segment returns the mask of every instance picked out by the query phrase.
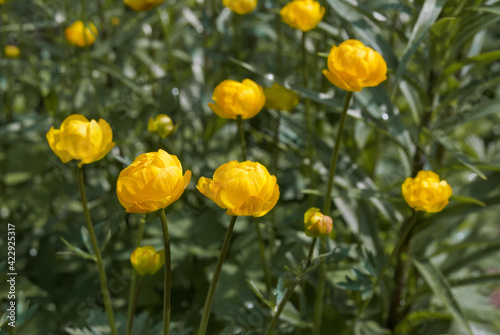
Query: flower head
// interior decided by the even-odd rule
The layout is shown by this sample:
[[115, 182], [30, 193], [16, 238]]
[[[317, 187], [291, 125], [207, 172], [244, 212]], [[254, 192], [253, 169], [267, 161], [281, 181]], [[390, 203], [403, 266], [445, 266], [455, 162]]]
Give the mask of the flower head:
[[331, 217], [323, 214], [319, 211], [319, 208], [312, 207], [306, 212], [304, 216], [304, 222], [306, 235], [314, 237], [321, 237], [328, 236], [331, 232], [333, 228], [333, 221]]
[[131, 8], [136, 11], [147, 11], [156, 7], [163, 3], [166, 0], [124, 0], [124, 3]]
[[325, 12], [325, 8], [321, 6], [318, 1], [310, 0], [295, 0], [290, 2], [281, 9], [280, 14], [284, 22], [293, 28], [298, 29], [302, 31], [308, 31], [314, 29], [319, 23], [322, 19]]
[[60, 158], [63, 163], [66, 163], [73, 159], [80, 160], [79, 166], [91, 163], [101, 159], [113, 148], [115, 144], [112, 140], [112, 131], [110, 126], [105, 120], [101, 119], [97, 123], [94, 119], [89, 122], [87, 118], [79, 114], [74, 114], [67, 117], [61, 125], [60, 129], [55, 129], [52, 127], [46, 135], [49, 144], [54, 153]]
[[241, 115], [242, 119], [250, 119], [259, 113], [265, 104], [265, 96], [262, 87], [249, 79], [245, 79], [241, 83], [233, 80], [226, 80], [216, 86], [212, 98], [215, 103], [209, 103], [208, 105], [214, 113], [223, 118], [236, 119], [238, 115]]
[[170, 136], [174, 133], [176, 128], [173, 123], [170, 117], [164, 114], [159, 114], [154, 118], [150, 118], [148, 124], [148, 131], [154, 134], [158, 134], [160, 137], [164, 138]]
[[216, 170], [212, 179], [201, 177], [198, 182], [197, 189], [204, 195], [214, 202], [220, 207], [227, 210], [225, 214], [229, 215], [261, 217], [269, 212], [276, 204], [279, 198], [279, 187], [275, 176], [271, 176], [266, 168], [259, 163], [247, 161], [240, 163], [236, 161], [231, 161], [221, 166]]
[[340, 88], [347, 91], [360, 91], [365, 87], [373, 87], [378, 85], [386, 79], [387, 69], [386, 62], [380, 54], [372, 49], [363, 45], [359, 40], [347, 40], [337, 47], [333, 46], [329, 54], [327, 62], [328, 70], [322, 70], [323, 73], [331, 83]]
[[265, 106], [271, 109], [279, 111], [291, 111], [296, 107], [299, 102], [299, 98], [296, 93], [276, 83], [275, 83], [270, 87], [264, 89], [265, 98], [266, 98]]
[[228, 8], [232, 11], [238, 14], [242, 15], [247, 14], [251, 12], [256, 8], [257, 4], [257, 0], [223, 0], [223, 5]]
[[90, 46], [94, 44], [98, 33], [97, 29], [93, 23], [89, 22], [84, 26], [84, 22], [79, 20], [75, 22], [70, 26], [65, 29], [65, 36], [67, 41], [72, 45], [81, 47]]
[[18, 58], [20, 55], [20, 50], [17, 46], [13, 45], [7, 45], [4, 50], [6, 58]]
[[440, 180], [439, 175], [431, 171], [420, 171], [415, 178], [408, 177], [402, 185], [402, 193], [408, 205], [418, 211], [435, 212], [439, 212], [449, 203], [449, 199], [452, 194], [451, 186], [444, 180]]
[[156, 252], [155, 248], [151, 246], [137, 247], [132, 253], [130, 259], [133, 266], [136, 271], [142, 276], [148, 273], [152, 275], [156, 273], [163, 265], [165, 260], [164, 257], [164, 252], [163, 250]]
[[166, 207], [176, 201], [182, 195], [190, 180], [192, 172], [188, 170], [183, 176], [183, 171], [182, 166], [178, 159], [175, 155], [171, 155], [161, 149], [157, 152], [152, 152], [143, 154], [137, 157], [131, 165], [121, 171], [117, 181], [117, 195], [120, 202], [127, 212], [134, 213], [149, 213]]

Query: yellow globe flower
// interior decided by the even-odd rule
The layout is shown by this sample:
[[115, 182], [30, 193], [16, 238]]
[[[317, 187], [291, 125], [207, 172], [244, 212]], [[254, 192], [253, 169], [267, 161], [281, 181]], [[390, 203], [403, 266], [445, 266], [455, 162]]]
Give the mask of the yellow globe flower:
[[247, 14], [251, 12], [256, 8], [257, 4], [257, 0], [223, 0], [223, 5], [228, 8], [232, 11], [238, 14], [242, 15]]
[[145, 246], [143, 247], [138, 247], [132, 252], [130, 260], [135, 270], [142, 276], [146, 274], [155, 274], [163, 265], [165, 260], [164, 257], [164, 250], [156, 252], [155, 248], [151, 246]]
[[372, 49], [363, 45], [359, 40], [347, 40], [339, 45], [339, 47], [333, 46], [329, 54], [327, 62], [328, 70], [322, 71], [331, 83], [340, 88], [350, 92], [359, 91], [365, 87], [373, 87], [378, 85], [382, 82], [386, 80], [387, 68], [386, 62], [380, 54]]
[[418, 211], [435, 212], [439, 212], [449, 203], [449, 199], [452, 194], [452, 187], [444, 180], [440, 180], [439, 175], [431, 171], [420, 171], [415, 178], [408, 177], [402, 185], [402, 193], [408, 205]]
[[294, 109], [298, 105], [299, 101], [298, 95], [294, 92], [276, 83], [275, 83], [270, 87], [264, 89], [265, 99], [266, 99], [265, 106], [268, 108], [279, 111], [290, 111]]
[[17, 46], [11, 45], [7, 45], [4, 50], [5, 54], [6, 57], [11, 58], [18, 58], [20, 55], [20, 50]]
[[97, 123], [94, 119], [89, 122], [87, 118], [79, 114], [74, 114], [67, 117], [63, 122], [60, 129], [55, 129], [52, 127], [46, 135], [49, 144], [54, 153], [60, 158], [63, 163], [66, 163], [73, 159], [80, 160], [78, 166], [91, 163], [101, 159], [113, 148], [115, 144], [112, 140], [112, 131], [110, 126], [105, 120], [101, 119]]
[[0, 0], [0, 4], [5, 4], [6, 0]]
[[328, 236], [331, 232], [333, 228], [333, 221], [331, 217], [323, 214], [320, 212], [319, 208], [315, 208], [311, 208], [305, 213], [304, 218], [305, 231], [306, 235], [314, 237], [323, 237]]
[[124, 0], [124, 3], [131, 8], [136, 11], [147, 11], [156, 7], [163, 3], [166, 0]]
[[208, 105], [214, 113], [223, 118], [236, 119], [238, 115], [241, 115], [242, 119], [250, 119], [259, 113], [265, 104], [265, 96], [262, 87], [249, 79], [245, 79], [241, 83], [233, 80], [226, 80], [216, 86], [212, 98], [215, 103], [209, 103]]
[[321, 6], [318, 1], [308, 0], [294, 0], [283, 7], [280, 12], [283, 21], [287, 24], [293, 28], [298, 29], [302, 31], [308, 31], [314, 29], [319, 23], [322, 19], [325, 13], [325, 8]]
[[148, 131], [154, 134], [158, 134], [160, 137], [164, 138], [172, 135], [175, 131], [176, 127], [175, 127], [171, 118], [164, 114], [159, 114], [154, 118], [150, 118], [148, 124]]
[[84, 23], [80, 20], [75, 22], [70, 26], [65, 29], [65, 36], [67, 41], [72, 45], [81, 47], [90, 46], [94, 44], [97, 36], [98, 36], [98, 32], [96, 28], [93, 23], [89, 22], [84, 27]]
[[266, 168], [259, 163], [247, 161], [240, 163], [236, 161], [231, 161], [221, 166], [216, 170], [212, 179], [201, 177], [197, 184], [197, 188], [201, 193], [214, 202], [220, 207], [227, 210], [225, 214], [229, 215], [261, 217], [269, 212], [276, 204], [279, 198], [279, 187], [275, 176], [271, 176]]
[[188, 170], [183, 176], [183, 171], [182, 166], [178, 159], [175, 155], [171, 155], [161, 149], [157, 152], [152, 152], [143, 154], [137, 157], [131, 165], [121, 171], [117, 181], [117, 194], [119, 201], [126, 211], [132, 213], [149, 213], [166, 207], [176, 201], [182, 195], [190, 180], [192, 172]]

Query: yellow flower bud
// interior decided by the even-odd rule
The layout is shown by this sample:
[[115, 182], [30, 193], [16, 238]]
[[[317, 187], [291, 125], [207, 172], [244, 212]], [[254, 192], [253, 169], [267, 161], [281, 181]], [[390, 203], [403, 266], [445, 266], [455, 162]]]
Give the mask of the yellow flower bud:
[[319, 23], [322, 19], [325, 13], [325, 8], [321, 6], [318, 1], [308, 0], [294, 0], [283, 7], [280, 12], [281, 17], [284, 22], [293, 28], [298, 29], [302, 31], [308, 31], [314, 29]]
[[151, 246], [146, 246], [142, 247], [138, 247], [132, 252], [130, 260], [135, 270], [142, 276], [148, 273], [152, 275], [156, 273], [163, 265], [165, 260], [164, 257], [164, 250], [156, 252], [155, 248]]
[[229, 215], [261, 217], [269, 212], [276, 204], [279, 198], [279, 187], [275, 176], [271, 176], [266, 168], [259, 163], [247, 161], [240, 163], [236, 161], [231, 161], [221, 166], [216, 170], [212, 179], [201, 177], [197, 184], [197, 188], [201, 193], [214, 202], [220, 207], [227, 210], [225, 214]]
[[331, 217], [323, 214], [320, 212], [319, 208], [313, 208], [308, 209], [304, 216], [304, 221], [305, 231], [306, 235], [314, 237], [321, 237], [328, 236], [331, 232], [333, 228], [333, 221]]
[[265, 104], [265, 96], [262, 87], [249, 79], [245, 79], [241, 83], [233, 80], [226, 80], [216, 86], [212, 98], [215, 103], [209, 103], [208, 105], [214, 113], [223, 118], [237, 119], [237, 115], [241, 115], [243, 119], [250, 119], [259, 113]]
[[121, 171], [117, 181], [117, 195], [120, 202], [127, 212], [134, 213], [149, 213], [166, 207], [176, 201], [182, 195], [190, 180], [192, 172], [188, 170], [183, 176], [183, 171], [182, 166], [178, 159], [175, 155], [170, 155], [161, 149], [157, 152], [152, 152], [143, 154], [137, 157], [131, 165]]
[[94, 119], [89, 122], [87, 118], [79, 114], [74, 114], [67, 117], [63, 122], [60, 129], [55, 129], [52, 127], [46, 135], [49, 144], [54, 153], [60, 158], [63, 163], [66, 163], [73, 159], [80, 160], [79, 166], [91, 163], [101, 159], [113, 148], [115, 144], [112, 140], [112, 131], [110, 126], [105, 120], [101, 119], [97, 123]]
[[148, 124], [148, 131], [154, 134], [158, 134], [160, 137], [164, 138], [172, 135], [176, 129], [171, 118], [164, 114], [159, 114], [154, 118], [150, 118]]
[[440, 181], [439, 175], [431, 171], [420, 171], [415, 178], [407, 178], [402, 185], [402, 193], [408, 205], [418, 211], [435, 212], [439, 212], [449, 203], [449, 199], [452, 194], [452, 187], [444, 180]]
[[279, 111], [291, 111], [296, 107], [299, 102], [299, 98], [296, 93], [276, 83], [275, 83], [270, 87], [264, 89], [265, 96], [266, 100], [265, 105], [268, 108], [273, 109]]
[[7, 45], [5, 48], [4, 53], [5, 51], [5, 56], [9, 58], [18, 58], [20, 55], [20, 50], [17, 46], [11, 45]]
[[124, 0], [124, 3], [131, 8], [136, 11], [147, 11], [156, 7], [163, 3], [166, 0]]
[[81, 47], [90, 46], [94, 44], [97, 36], [98, 36], [98, 32], [96, 28], [93, 23], [89, 22], [84, 27], [84, 23], [81, 21], [76, 21], [70, 26], [65, 29], [65, 36], [67, 41], [72, 45]]
[[337, 47], [333, 46], [329, 54], [327, 62], [328, 70], [322, 70], [323, 73], [331, 83], [344, 90], [353, 92], [358, 91], [365, 87], [374, 87], [386, 80], [387, 68], [386, 62], [380, 54], [372, 49], [363, 45], [359, 40], [347, 40]]
[[120, 23], [121, 22], [119, 17], [113, 17], [110, 19], [110, 23], [114, 26], [118, 26]]
[[257, 4], [257, 0], [223, 0], [223, 5], [228, 8], [232, 11], [238, 14], [242, 15], [247, 14], [251, 12], [256, 8]]

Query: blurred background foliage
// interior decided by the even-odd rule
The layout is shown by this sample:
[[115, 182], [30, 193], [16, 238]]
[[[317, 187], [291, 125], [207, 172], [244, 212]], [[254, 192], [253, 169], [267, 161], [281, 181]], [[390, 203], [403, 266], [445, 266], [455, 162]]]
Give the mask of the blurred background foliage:
[[[328, 240], [327, 267], [323, 334], [460, 334], [500, 334], [500, 225], [500, 107], [500, 0], [323, 0], [327, 13], [318, 27], [306, 35], [308, 87], [304, 88], [300, 33], [281, 22], [278, 11], [287, 1], [260, 0], [257, 10], [245, 16], [234, 15], [217, 0], [167, 1], [157, 9], [138, 14], [117, 0], [78, 1], [74, 0], [8, 1], [1, 6], [0, 43], [17, 45], [21, 51], [19, 59], [0, 58], [0, 164], [2, 237], [6, 237], [6, 222], [17, 225], [17, 334], [107, 334], [96, 265], [88, 259], [89, 244], [77, 188], [76, 163], [62, 164], [49, 148], [44, 134], [73, 112], [109, 121], [117, 145], [104, 159], [85, 167], [89, 205], [103, 253], [119, 328], [123, 333], [131, 272], [130, 260], [141, 215], [126, 215], [114, 194], [118, 173], [141, 153], [162, 148], [179, 157], [185, 169], [193, 170], [193, 180], [179, 202], [168, 208], [173, 260], [172, 307], [173, 334], [192, 334], [198, 323], [211, 276], [228, 219], [224, 212], [197, 192], [194, 185], [200, 176], [210, 176], [219, 165], [240, 157], [236, 123], [216, 117], [207, 106], [215, 86], [223, 80], [251, 78], [266, 88], [275, 81], [299, 93], [302, 102], [292, 113], [281, 113], [280, 152], [276, 173], [282, 194], [274, 211], [259, 220], [239, 218], [219, 284], [210, 325], [210, 334], [263, 334], [277, 297], [281, 297], [295, 269], [305, 259], [310, 240], [303, 232], [303, 213], [312, 205], [320, 205], [344, 93], [330, 84], [321, 73], [331, 46], [353, 37], [380, 52], [389, 65], [388, 81], [353, 95], [333, 193], [335, 237]], [[402, 319], [390, 328], [386, 323], [394, 287], [393, 265], [374, 292], [372, 284], [398, 240], [401, 228], [412, 213], [401, 196], [400, 186], [415, 168], [433, 169], [452, 186], [454, 197], [441, 213], [420, 215], [405, 259], [410, 259], [407, 282], [398, 309]], [[308, 274], [285, 309], [278, 328], [278, 334], [310, 334], [317, 276], [315, 270]], [[157, 334], [161, 331], [162, 272], [144, 277], [134, 325], [134, 334]], [[265, 110], [244, 124], [250, 159], [271, 167], [277, 111]], [[100, 31], [96, 44], [90, 48], [74, 48], [64, 40], [64, 28], [79, 19], [92, 21]], [[179, 126], [174, 136], [162, 140], [147, 131], [148, 119], [164, 112]], [[273, 277], [272, 289], [266, 289], [254, 225], [260, 224]], [[306, 159], [304, 107], [308, 98], [314, 115], [314, 161]], [[148, 214], [143, 242], [161, 249], [161, 227], [157, 213]], [[348, 330], [363, 301], [374, 295], [359, 322]], [[0, 258], [0, 283], [6, 285], [6, 259]], [[1, 334], [6, 334], [4, 309], [0, 317]], [[6, 238], [1, 238], [0, 249], [6, 255]], [[2, 289], [0, 297], [5, 308], [7, 291]], [[312, 179], [304, 177], [310, 165], [313, 171]]]

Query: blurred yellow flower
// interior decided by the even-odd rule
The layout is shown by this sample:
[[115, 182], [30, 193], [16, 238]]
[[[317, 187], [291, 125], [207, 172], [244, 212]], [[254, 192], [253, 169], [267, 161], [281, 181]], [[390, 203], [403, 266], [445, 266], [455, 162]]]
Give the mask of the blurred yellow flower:
[[209, 103], [208, 105], [214, 113], [223, 118], [237, 119], [237, 115], [241, 115], [242, 119], [250, 119], [259, 113], [265, 104], [265, 96], [262, 87], [249, 79], [245, 79], [241, 83], [233, 80], [226, 80], [216, 86], [212, 98], [215, 103]]
[[154, 134], [158, 134], [160, 137], [164, 138], [169, 136], [173, 134], [176, 128], [173, 123], [170, 117], [164, 114], [159, 114], [154, 118], [150, 118], [148, 124], [148, 131]]
[[331, 217], [323, 214], [320, 212], [319, 208], [313, 208], [308, 209], [304, 216], [304, 220], [305, 230], [306, 235], [314, 237], [323, 237], [328, 236], [331, 232], [333, 228], [333, 221]]
[[65, 36], [67, 41], [72, 45], [81, 47], [90, 46], [94, 44], [98, 33], [97, 29], [93, 23], [89, 22], [84, 27], [84, 23], [80, 20], [75, 22], [70, 26], [65, 29]]
[[156, 7], [163, 3], [166, 0], [124, 0], [124, 3], [131, 8], [136, 11], [147, 11]]
[[117, 181], [117, 195], [120, 202], [127, 212], [134, 213], [149, 213], [166, 207], [178, 200], [189, 183], [191, 176], [191, 171], [188, 170], [184, 175], [181, 163], [175, 155], [171, 155], [161, 149], [157, 152], [152, 152], [143, 154], [137, 157], [131, 165], [121, 171]]
[[0, 4], [5, 4], [6, 0], [0, 0]]
[[238, 14], [242, 15], [247, 14], [251, 12], [256, 8], [257, 4], [257, 0], [223, 0], [223, 5], [228, 8], [232, 11]]
[[278, 184], [275, 176], [271, 176], [266, 168], [259, 163], [247, 161], [240, 163], [236, 161], [231, 161], [219, 167], [215, 172], [212, 179], [201, 177], [197, 184], [197, 189], [208, 198], [213, 201], [220, 207], [227, 210], [225, 214], [229, 215], [261, 217], [269, 212], [276, 204], [279, 198], [280, 193]]
[[318, 1], [308, 0], [295, 0], [290, 2], [281, 9], [280, 14], [284, 22], [293, 28], [298, 29], [302, 31], [308, 31], [314, 29], [319, 23], [322, 19], [325, 12], [325, 8], [321, 6]]
[[148, 273], [152, 275], [156, 273], [163, 265], [165, 260], [164, 257], [164, 250], [156, 252], [155, 248], [151, 246], [146, 246], [142, 247], [138, 247], [132, 252], [130, 260], [135, 270], [142, 276]]
[[18, 58], [20, 55], [20, 50], [17, 46], [13, 45], [7, 45], [5, 48], [4, 53], [5, 51], [5, 56], [9, 58]]
[[114, 26], [118, 26], [120, 23], [121, 22], [119, 17], [113, 17], [110, 19], [110, 23]]
[[49, 144], [54, 153], [60, 158], [63, 163], [66, 163], [73, 159], [80, 160], [79, 164], [80, 168], [84, 164], [88, 164], [101, 159], [113, 148], [115, 144], [112, 140], [112, 131], [110, 126], [105, 120], [101, 119], [97, 123], [94, 119], [89, 122], [87, 118], [79, 114], [74, 114], [67, 117], [63, 122], [60, 129], [55, 129], [52, 127], [46, 135]]
[[299, 102], [299, 98], [297, 94], [293, 91], [286, 88], [274, 82], [270, 88], [264, 88], [265, 100], [266, 98], [265, 106], [268, 108], [279, 111], [291, 111], [296, 107]]
[[321, 71], [328, 79], [332, 83], [336, 86], [347, 91], [360, 91], [365, 87], [373, 87], [378, 85], [386, 79], [387, 69], [386, 62], [380, 54], [372, 49], [363, 45], [360, 41], [351, 39], [340, 44], [339, 47], [333, 46], [329, 54], [327, 62], [328, 70]]
[[449, 203], [449, 199], [452, 194], [452, 187], [444, 180], [440, 181], [439, 175], [431, 171], [420, 171], [415, 178], [408, 177], [402, 185], [402, 193], [408, 205], [418, 211], [435, 212], [439, 212]]

